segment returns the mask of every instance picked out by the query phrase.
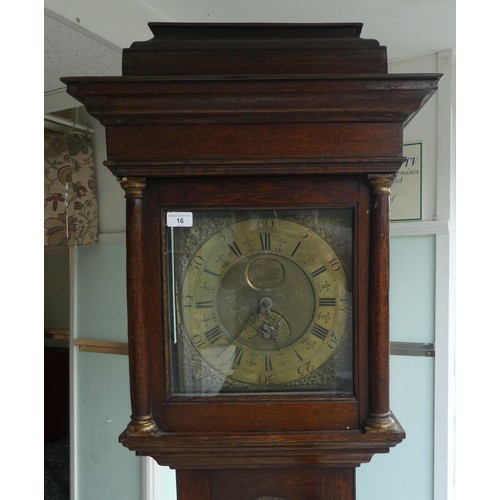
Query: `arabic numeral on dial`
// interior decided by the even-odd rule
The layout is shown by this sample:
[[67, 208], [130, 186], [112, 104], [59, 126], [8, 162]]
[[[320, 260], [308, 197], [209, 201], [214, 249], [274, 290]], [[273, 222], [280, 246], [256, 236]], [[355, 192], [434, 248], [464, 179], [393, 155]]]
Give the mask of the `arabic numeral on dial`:
[[299, 374], [299, 375], [304, 376], [310, 374], [315, 371], [315, 366], [309, 361], [307, 361], [298, 366], [297, 370]]
[[198, 334], [197, 334], [192, 337], [191, 338], [193, 345], [197, 348], [199, 348], [203, 346], [204, 342], [204, 340], [202, 336]]
[[259, 219], [257, 222], [257, 229], [262, 230], [272, 230], [274, 227], [274, 219], [270, 218], [265, 218], [267, 219]]
[[191, 265], [191, 269], [196, 272], [199, 273], [201, 269], [204, 264], [205, 260], [201, 255], [196, 255], [192, 260]]
[[335, 349], [337, 346], [339, 341], [335, 333], [334, 333], [332, 337], [332, 338], [327, 339], [326, 345], [331, 349]]
[[329, 261], [330, 267], [331, 270], [335, 272], [336, 272], [342, 269], [342, 266], [338, 258], [332, 259], [334, 260]]
[[261, 373], [259, 376], [258, 381], [260, 385], [267, 385], [272, 384], [275, 377], [275, 375], [273, 374], [268, 375], [264, 374]]
[[185, 295], [183, 298], [182, 305], [183, 303], [183, 307], [188, 308], [192, 307], [194, 302], [194, 300], [192, 296], [190, 295]]

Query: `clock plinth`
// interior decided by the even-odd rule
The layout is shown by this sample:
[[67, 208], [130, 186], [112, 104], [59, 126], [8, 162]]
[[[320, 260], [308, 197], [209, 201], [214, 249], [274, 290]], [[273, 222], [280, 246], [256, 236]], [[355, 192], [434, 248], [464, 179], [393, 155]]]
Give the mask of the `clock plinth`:
[[301, 500], [305, 498], [320, 500], [355, 500], [355, 470], [360, 465], [369, 462], [375, 453], [386, 453], [405, 438], [405, 432], [394, 417], [395, 427], [392, 431], [378, 430], [375, 436], [364, 432], [353, 432], [348, 435], [342, 432], [292, 433], [262, 433], [255, 435], [200, 435], [196, 433], [184, 435], [153, 434], [134, 439], [122, 434], [120, 441], [140, 455], [149, 455], [153, 442], [159, 451], [152, 457], [161, 465], [168, 465], [177, 471], [178, 500], [232, 499], [253, 500], [260, 498], [277, 498], [289, 500]]
[[127, 202], [127, 289], [132, 417], [119, 442], [136, 453], [177, 470], [178, 500], [355, 499], [355, 468], [403, 441], [406, 434], [389, 408], [389, 198], [391, 182], [402, 163], [402, 129], [436, 90], [440, 74], [388, 75], [386, 49], [375, 40], [360, 39], [361, 24], [205, 24], [153, 23], [153, 40], [133, 43], [123, 54], [123, 77], [63, 78], [69, 92], [106, 126], [107, 165], [122, 184]]
[[177, 471], [177, 478], [179, 494], [179, 500], [207, 499], [214, 498], [221, 500], [231, 500], [238, 498], [245, 500], [302, 500], [306, 498], [337, 500], [354, 500], [355, 477], [353, 469], [340, 467], [333, 469], [313, 469], [306, 472], [300, 469], [289, 468], [285, 469], [272, 469], [205, 471], [200, 472], [186, 471]]

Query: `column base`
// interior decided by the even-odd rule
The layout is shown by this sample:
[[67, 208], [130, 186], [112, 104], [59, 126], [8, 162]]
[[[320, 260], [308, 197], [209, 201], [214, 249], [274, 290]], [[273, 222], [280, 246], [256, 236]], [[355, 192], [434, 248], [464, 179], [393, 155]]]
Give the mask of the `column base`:
[[370, 413], [367, 418], [365, 422], [365, 432], [369, 433], [393, 431], [397, 429], [397, 425], [395, 420], [393, 417], [391, 411], [386, 413]]
[[132, 417], [131, 422], [127, 426], [123, 434], [130, 436], [137, 436], [150, 435], [156, 433], [158, 429], [156, 424], [150, 415], [147, 417]]

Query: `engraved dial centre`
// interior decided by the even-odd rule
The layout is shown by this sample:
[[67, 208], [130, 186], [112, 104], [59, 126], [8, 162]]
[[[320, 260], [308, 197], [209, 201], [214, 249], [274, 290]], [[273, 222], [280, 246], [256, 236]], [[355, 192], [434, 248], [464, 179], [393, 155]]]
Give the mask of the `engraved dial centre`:
[[247, 267], [245, 273], [247, 281], [251, 287], [257, 290], [271, 290], [283, 283], [285, 276], [285, 268], [276, 258], [270, 257], [261, 257], [252, 260]]

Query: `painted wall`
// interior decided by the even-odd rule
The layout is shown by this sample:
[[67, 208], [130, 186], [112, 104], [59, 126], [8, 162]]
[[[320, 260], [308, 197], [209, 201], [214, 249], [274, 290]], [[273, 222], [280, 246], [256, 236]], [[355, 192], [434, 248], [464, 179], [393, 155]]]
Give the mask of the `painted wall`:
[[[98, 498], [118, 498], [122, 500], [146, 498], [157, 500], [175, 498], [175, 473], [169, 469], [156, 466], [148, 458], [147, 465], [148, 476], [143, 474], [143, 461], [118, 443], [118, 436], [127, 425], [130, 412], [126, 356], [75, 352], [74, 368], [75, 374], [75, 463], [77, 500], [94, 500]], [[410, 224], [394, 223], [391, 228], [391, 340], [396, 341], [433, 343], [436, 337], [435, 318], [437, 237], [433, 229], [437, 216], [436, 187], [437, 183], [437, 101], [435, 96], [406, 129], [405, 142], [423, 141], [423, 221]], [[435, 394], [435, 358], [391, 356], [391, 399], [393, 411], [407, 432], [407, 439], [388, 454], [374, 457], [371, 463], [361, 466], [357, 473], [358, 500], [430, 500], [434, 498]], [[102, 163], [106, 156], [102, 126], [90, 118], [95, 130], [101, 242], [96, 246], [78, 248], [75, 255], [76, 277], [74, 287], [76, 302], [74, 329], [76, 337], [126, 342], [125, 259], [124, 235], [125, 219], [125, 204], [121, 188]], [[399, 62], [391, 66], [392, 72], [436, 72], [438, 56], [431, 55], [417, 60]], [[143, 483], [148, 478], [151, 488], [147, 497], [142, 494]]]
[[[357, 473], [357, 488], [358, 500], [429, 500], [433, 499], [433, 476], [434, 462], [433, 455], [434, 431], [434, 357], [390, 356], [390, 385], [391, 408], [407, 433], [406, 439], [387, 454], [375, 456], [370, 463], [360, 467]], [[390, 298], [391, 318], [391, 341], [434, 343], [434, 284], [435, 238], [431, 236], [404, 236], [391, 238], [391, 294]]]
[[[75, 490], [77, 500], [115, 499], [136, 500], [141, 499], [142, 481], [141, 471], [142, 465], [141, 460], [118, 443], [118, 437], [129, 422], [130, 409], [128, 365], [128, 356], [74, 351], [74, 373], [75, 381], [74, 408], [75, 412], [74, 427]], [[98, 245], [77, 248], [75, 258], [76, 271], [75, 282], [76, 301], [75, 320], [75, 335], [77, 339], [86, 339], [121, 342], [127, 342], [125, 251], [125, 244], [96, 244]]]

